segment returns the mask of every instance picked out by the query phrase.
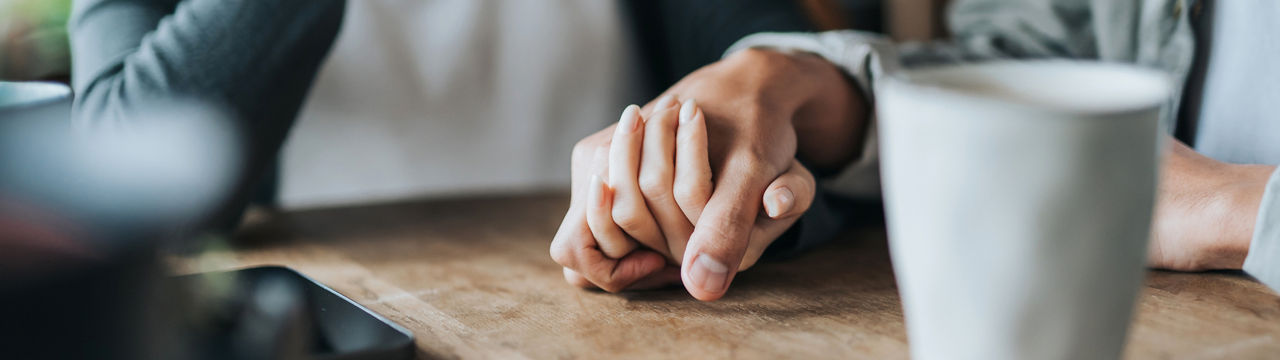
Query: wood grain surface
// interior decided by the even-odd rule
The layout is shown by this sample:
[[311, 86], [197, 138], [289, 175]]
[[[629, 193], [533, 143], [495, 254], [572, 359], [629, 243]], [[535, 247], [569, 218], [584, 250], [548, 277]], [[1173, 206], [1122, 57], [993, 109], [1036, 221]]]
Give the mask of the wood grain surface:
[[[548, 246], [568, 204], [562, 195], [447, 200], [257, 215], [238, 233], [231, 248], [171, 259], [177, 272], [209, 271], [267, 264], [291, 266], [415, 332], [419, 358], [860, 358], [887, 359], [908, 357], [901, 310], [881, 226], [852, 229], [836, 242], [795, 259], [764, 263], [740, 275], [724, 300], [708, 303], [696, 301], [679, 288], [617, 294], [577, 289], [564, 283], [560, 268], [549, 259]], [[1239, 272], [1177, 273], [1154, 271], [1149, 274], [1130, 336], [1125, 358], [1148, 359], [1280, 358], [1280, 296]]]

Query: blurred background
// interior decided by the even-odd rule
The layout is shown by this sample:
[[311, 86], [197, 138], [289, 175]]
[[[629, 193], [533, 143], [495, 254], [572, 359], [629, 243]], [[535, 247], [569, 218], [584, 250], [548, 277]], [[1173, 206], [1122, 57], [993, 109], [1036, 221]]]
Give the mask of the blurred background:
[[[206, 99], [157, 102], [138, 115], [140, 127], [105, 137], [79, 138], [70, 123], [73, 80], [105, 74], [73, 74], [70, 36], [108, 37], [112, 34], [70, 34], [73, 0], [0, 0], [0, 81], [24, 83], [0, 89], [0, 192], [0, 291], [1, 345], [20, 358], [50, 350], [52, 336], [85, 344], [48, 357], [142, 358], [177, 352], [174, 346], [154, 347], [158, 330], [175, 310], [154, 299], [176, 296], [164, 289], [158, 249], [167, 240], [195, 241], [198, 247], [221, 246], [221, 239], [187, 231], [200, 228], [215, 211], [237, 214], [242, 207], [220, 199], [239, 193], [237, 177], [251, 178], [252, 201], [260, 208], [292, 210], [459, 196], [561, 191], [568, 188], [570, 150], [576, 141], [613, 123], [626, 104], [647, 102], [689, 72], [718, 59], [731, 42], [756, 30], [802, 31], [852, 29], [886, 32], [903, 41], [940, 37], [943, 0], [782, 0], [758, 2], [791, 10], [788, 14], [766, 12], [758, 19], [698, 3], [707, 20], [674, 19], [663, 14], [686, 8], [683, 1], [596, 1], [348, 0], [341, 28], [278, 152], [256, 153], [240, 149], [248, 136], [236, 132], [244, 110]], [[4, 108], [32, 80], [51, 92], [50, 102]], [[193, 318], [226, 322], [229, 317], [216, 311]], [[173, 8], [180, 1], [157, 1]]]
[[[569, 150], [575, 141], [611, 123], [627, 103], [643, 103], [696, 67], [715, 60], [723, 49], [701, 49], [679, 54], [662, 52], [675, 47], [657, 43], [674, 35], [660, 33], [692, 24], [650, 24], [664, 10], [636, 1], [572, 1], [547, 4], [512, 1], [456, 1], [372, 0], [349, 2], [342, 29], [277, 160], [258, 192], [258, 202], [289, 209], [322, 207], [471, 194], [514, 193], [567, 188]], [[71, 9], [71, 0], [0, 0], [0, 81], [44, 80], [69, 83], [71, 72], [67, 25]], [[853, 28], [878, 31], [885, 30], [887, 8], [877, 0], [794, 0], [817, 29]], [[894, 26], [907, 38], [931, 32], [930, 20], [906, 26]], [[897, 6], [920, 14], [930, 1], [908, 0]]]
[[[565, 2], [550, 6], [497, 1], [413, 1], [375, 0], [349, 2], [344, 27], [281, 154], [275, 197], [284, 208], [328, 206], [464, 193], [517, 192], [565, 188], [568, 172], [567, 153], [573, 142], [613, 121], [619, 108], [630, 102], [643, 102], [693, 67], [678, 63], [659, 75], [643, 69], [662, 68], [636, 63], [644, 60], [643, 45], [626, 40], [635, 36], [637, 20], [627, 19], [627, 2]], [[67, 83], [71, 74], [66, 25], [71, 7], [71, 0], [0, 0], [0, 80], [49, 80]], [[899, 38], [920, 39], [937, 33], [939, 0], [903, 0], [884, 6], [877, 0], [798, 0], [818, 29], [851, 28], [874, 30], [892, 29]], [[525, 127], [512, 127], [502, 119], [517, 116], [538, 118]], [[536, 71], [540, 62], [559, 62], [559, 67]], [[418, 146], [401, 146], [407, 139]], [[495, 81], [503, 82], [500, 89], [492, 88]]]
[[70, 15], [71, 0], [2, 0], [0, 4], [0, 80], [56, 80], [66, 82], [70, 74], [70, 51], [68, 43], [66, 24]]

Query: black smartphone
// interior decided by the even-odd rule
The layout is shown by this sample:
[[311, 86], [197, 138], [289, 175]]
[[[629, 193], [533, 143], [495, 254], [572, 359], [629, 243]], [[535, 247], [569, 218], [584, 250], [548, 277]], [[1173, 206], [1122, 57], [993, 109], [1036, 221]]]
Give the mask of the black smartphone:
[[410, 359], [414, 356], [413, 335], [403, 327], [375, 313], [331, 289], [289, 268], [278, 266], [264, 266], [230, 271], [179, 276], [175, 277], [192, 307], [182, 321], [186, 330], [187, 348], [197, 354], [195, 358], [371, 360]]

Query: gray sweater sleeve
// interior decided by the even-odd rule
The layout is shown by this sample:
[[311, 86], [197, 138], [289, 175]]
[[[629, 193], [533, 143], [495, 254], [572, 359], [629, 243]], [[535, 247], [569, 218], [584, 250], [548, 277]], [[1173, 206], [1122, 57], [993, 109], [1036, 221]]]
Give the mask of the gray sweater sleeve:
[[73, 119], [77, 126], [92, 128], [132, 120], [130, 112], [165, 100], [193, 100], [219, 107], [233, 117], [243, 138], [245, 160], [236, 191], [218, 217], [235, 217], [248, 198], [250, 188], [272, 164], [281, 145], [341, 27], [346, 0], [75, 0], [69, 27], [73, 62], [72, 84], [76, 94]]

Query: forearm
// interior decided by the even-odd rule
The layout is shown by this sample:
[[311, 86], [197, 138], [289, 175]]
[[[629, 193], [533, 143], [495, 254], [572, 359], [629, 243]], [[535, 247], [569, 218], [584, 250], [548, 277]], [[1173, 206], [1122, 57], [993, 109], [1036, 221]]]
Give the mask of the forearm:
[[274, 162], [279, 149], [306, 96], [322, 62], [336, 38], [344, 14], [345, 0], [76, 0], [69, 26], [73, 57], [73, 84], [76, 94], [73, 120], [81, 127], [92, 128], [113, 123], [136, 121], [137, 111], [175, 101], [220, 107], [219, 112], [232, 117], [240, 134], [241, 168], [226, 170], [241, 175], [213, 221], [232, 227], [253, 187]]
[[1186, 271], [1195, 271], [1217, 269], [1240, 269], [1252, 252], [1251, 241], [1257, 241], [1258, 229], [1268, 225], [1259, 212], [1269, 207], [1263, 199], [1275, 166], [1229, 164], [1206, 157], [1174, 139], [1167, 138], [1167, 146], [1162, 164], [1149, 258], [1152, 267]]
[[866, 97], [851, 79], [847, 78], [840, 69], [826, 60], [810, 54], [792, 54], [804, 74], [803, 78], [810, 85], [813, 96], [798, 108], [793, 120], [797, 136], [797, 156], [819, 174], [827, 174], [839, 171], [861, 156], [871, 114]]
[[1206, 206], [1207, 213], [1203, 220], [1206, 227], [1214, 230], [1220, 241], [1205, 254], [1210, 268], [1238, 269], [1242, 267], [1250, 251], [1250, 246], [1255, 237], [1255, 230], [1259, 223], [1259, 214], [1268, 180], [1277, 167], [1261, 165], [1226, 165], [1230, 168], [1222, 170], [1223, 177], [1227, 179], [1221, 186], [1222, 190], [1220, 200], [1221, 206]]
[[284, 139], [284, 131], [300, 107], [309, 87], [341, 24], [344, 2], [340, 0], [187, 0], [180, 3], [175, 0], [80, 0], [75, 3], [74, 15], [69, 25], [73, 55], [73, 84], [76, 91], [76, 120], [82, 124], [129, 120], [125, 111], [167, 99], [192, 99], [222, 106], [239, 118], [252, 143], [268, 150]]

